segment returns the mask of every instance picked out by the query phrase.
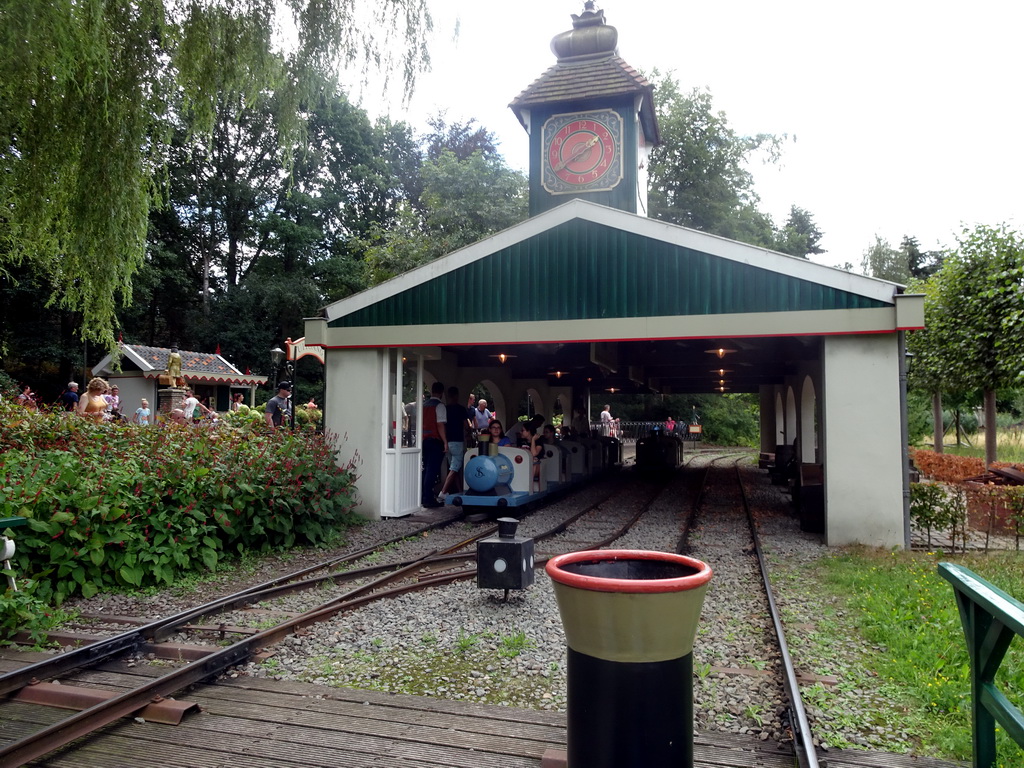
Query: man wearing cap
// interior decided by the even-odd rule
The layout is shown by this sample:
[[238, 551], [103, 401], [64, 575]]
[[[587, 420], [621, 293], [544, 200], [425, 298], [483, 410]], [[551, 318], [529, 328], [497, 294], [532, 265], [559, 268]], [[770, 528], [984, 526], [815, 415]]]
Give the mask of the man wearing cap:
[[71, 412], [76, 410], [79, 399], [78, 390], [79, 386], [77, 382], [72, 381], [67, 384], [66, 390], [61, 394], [60, 399], [61, 406], [63, 410]]
[[292, 386], [290, 382], [285, 381], [279, 383], [277, 395], [269, 400], [265, 408], [265, 417], [268, 425], [275, 428], [283, 425], [286, 421], [290, 421], [291, 404], [290, 401]]

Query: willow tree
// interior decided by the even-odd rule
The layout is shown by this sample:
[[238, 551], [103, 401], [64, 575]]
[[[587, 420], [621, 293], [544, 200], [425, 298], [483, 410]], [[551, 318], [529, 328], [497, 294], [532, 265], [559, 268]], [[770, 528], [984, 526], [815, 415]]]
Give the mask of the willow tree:
[[[408, 94], [417, 75], [428, 63], [425, 40], [432, 24], [424, 0], [75, 0], [0, 0], [0, 126], [6, 147], [0, 155], [0, 277], [14, 264], [26, 264], [50, 282], [50, 304], [83, 313], [82, 337], [114, 347], [114, 308], [130, 296], [131, 280], [143, 261], [148, 210], [159, 197], [159, 176], [174, 127], [185, 122], [200, 135], [211, 134], [221, 98], [252, 104], [270, 94], [291, 108], [280, 109], [277, 129], [286, 145], [294, 147], [301, 141], [305, 108], [317, 84], [345, 64], [397, 75]], [[170, 112], [167, 104], [184, 103], [185, 115]], [[295, 40], [282, 47], [277, 40]]]

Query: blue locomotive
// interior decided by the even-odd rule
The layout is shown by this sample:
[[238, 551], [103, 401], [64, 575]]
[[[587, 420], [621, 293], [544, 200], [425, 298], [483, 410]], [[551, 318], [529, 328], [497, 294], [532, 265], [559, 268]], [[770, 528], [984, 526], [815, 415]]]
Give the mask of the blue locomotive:
[[499, 446], [483, 441], [478, 448], [467, 451], [464, 472], [465, 491], [445, 496], [445, 504], [463, 507], [521, 507], [578, 484], [621, 462], [621, 448], [616, 438], [579, 438], [573, 437], [544, 445], [536, 473], [532, 455], [527, 449], [510, 446]]

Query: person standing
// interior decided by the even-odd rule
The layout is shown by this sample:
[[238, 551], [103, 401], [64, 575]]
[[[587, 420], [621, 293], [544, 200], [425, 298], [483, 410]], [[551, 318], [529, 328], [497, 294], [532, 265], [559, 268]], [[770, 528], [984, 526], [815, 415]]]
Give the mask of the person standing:
[[610, 405], [606, 403], [600, 415], [601, 427], [601, 434], [604, 436], [610, 436], [613, 430], [613, 424], [614, 420], [610, 412]]
[[141, 401], [141, 407], [136, 410], [132, 418], [132, 422], [139, 425], [148, 426], [150, 422], [151, 412], [148, 400], [144, 398]]
[[434, 489], [440, 470], [444, 454], [448, 450], [446, 433], [447, 411], [445, 404], [439, 399], [446, 393], [442, 382], [434, 382], [431, 389], [431, 397], [423, 403], [422, 411], [421, 449], [422, 453], [421, 502], [423, 507], [432, 508], [443, 506], [434, 496]]
[[668, 416], [664, 426], [665, 432], [668, 434], [674, 434], [676, 429], [676, 423], [672, 416]]
[[182, 409], [187, 420], [191, 422], [197, 417], [196, 412], [197, 408], [201, 413], [212, 414], [212, 410], [208, 408], [199, 401], [191, 389], [186, 389], [186, 396], [182, 405]]
[[88, 382], [86, 394], [80, 398], [77, 408], [78, 413], [99, 422], [105, 420], [107, 411], [107, 403], [104, 396], [108, 389], [108, 384], [103, 378], [95, 377]]
[[22, 391], [16, 399], [17, 404], [21, 405], [31, 410], [36, 410], [36, 403], [30, 385], [25, 385]]
[[285, 381], [278, 384], [278, 390], [276, 396], [270, 399], [265, 407], [265, 418], [269, 427], [276, 428], [282, 426], [285, 422], [290, 423], [290, 418], [291, 406], [290, 399], [292, 386], [290, 382]]
[[459, 403], [459, 389], [453, 386], [448, 388], [447, 395], [445, 426], [449, 458], [449, 471], [443, 484], [438, 500], [443, 502], [443, 498], [453, 486], [457, 490], [462, 488], [461, 475], [464, 462], [465, 446], [464, 435], [467, 430], [469, 413], [467, 409]]
[[65, 391], [61, 394], [60, 399], [61, 408], [65, 411], [72, 412], [76, 410], [79, 400], [78, 390], [79, 386], [77, 382], [69, 382]]
[[104, 398], [107, 404], [108, 416], [108, 420], [123, 419], [119, 394], [119, 388], [116, 386], [111, 386]]
[[587, 415], [582, 407], [575, 408], [575, 410], [571, 425], [571, 430], [575, 437], [579, 438], [590, 437], [591, 433], [590, 424]]
[[487, 429], [492, 418], [494, 418], [494, 413], [487, 409], [487, 402], [484, 398], [477, 401], [477, 407], [473, 410], [474, 428], [479, 432]]

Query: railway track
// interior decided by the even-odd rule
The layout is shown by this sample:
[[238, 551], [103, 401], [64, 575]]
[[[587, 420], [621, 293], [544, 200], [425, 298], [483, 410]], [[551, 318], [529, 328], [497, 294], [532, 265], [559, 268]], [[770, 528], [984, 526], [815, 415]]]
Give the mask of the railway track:
[[[740, 457], [716, 457], [708, 463], [703, 483], [692, 507], [689, 521], [679, 546], [679, 551], [710, 563], [714, 573], [711, 589], [706, 599], [701, 622], [701, 635], [714, 631], [733, 639], [734, 652], [717, 650], [724, 658], [700, 659], [694, 664], [697, 675], [704, 677], [713, 673], [730, 680], [746, 677], [751, 690], [746, 714], [761, 720], [774, 719], [773, 730], [791, 743], [799, 768], [818, 768], [819, 764], [807, 712], [802, 702], [797, 674], [790, 657], [784, 629], [771, 586], [767, 561], [762, 552], [755, 518], [747, 499], [739, 469]], [[731, 601], [733, 613], [727, 616], [715, 614], [715, 583], [734, 582], [728, 587], [735, 590], [737, 584], [748, 586], [748, 601], [743, 615], [735, 614], [735, 602]], [[763, 647], [770, 637], [774, 643], [775, 651], [767, 656], [755, 649]], [[714, 706], [705, 705], [697, 710], [715, 716]], [[699, 634], [694, 650], [700, 658], [701, 641]], [[778, 705], [784, 694], [785, 706]]]
[[[361, 565], [381, 551], [400, 549], [401, 540], [394, 540], [318, 564], [191, 609], [141, 625], [58, 656], [0, 676], [0, 696], [21, 697], [32, 691], [25, 700], [50, 702], [78, 695], [81, 712], [0, 748], [0, 768], [20, 766], [123, 717], [148, 709], [149, 717], [181, 718], [186, 709], [167, 702], [174, 693], [249, 660], [254, 654], [307, 627], [375, 601], [475, 577], [475, 552], [469, 548], [479, 539], [493, 534], [497, 526], [486, 526], [471, 535], [425, 555], [384, 564]], [[538, 567], [553, 555], [574, 549], [605, 547], [628, 531], [658, 497], [661, 489], [648, 483], [626, 482], [623, 487], [598, 493], [595, 499], [533, 536], [538, 543]], [[213, 634], [229, 644], [209, 652], [137, 688], [109, 697], [98, 697], [68, 685], [41, 683], [130, 654], [136, 654], [169, 639], [180, 641], [185, 633]], [[314, 596], [310, 608], [285, 612], [290, 615], [264, 630], [238, 626], [239, 610], [254, 603], [271, 603], [282, 596], [301, 593]]]

